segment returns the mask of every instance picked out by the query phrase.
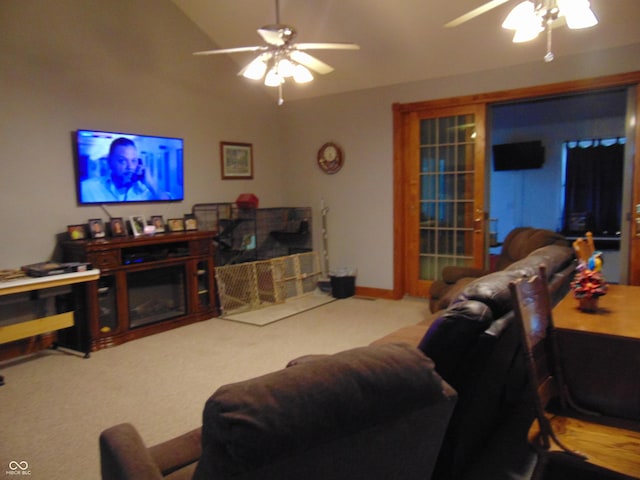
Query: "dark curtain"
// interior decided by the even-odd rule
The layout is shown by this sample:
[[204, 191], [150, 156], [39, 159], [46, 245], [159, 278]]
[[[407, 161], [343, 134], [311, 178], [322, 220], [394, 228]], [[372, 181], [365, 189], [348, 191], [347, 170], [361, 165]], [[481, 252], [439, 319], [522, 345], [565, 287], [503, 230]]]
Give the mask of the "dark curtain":
[[[601, 145], [595, 140], [593, 145], [585, 148], [578, 146], [567, 148], [566, 184], [565, 195], [564, 232], [570, 232], [569, 218], [571, 214], [584, 212], [586, 216], [586, 230], [592, 232], [596, 236], [614, 235], [620, 231], [621, 225], [622, 186], [623, 178], [624, 144], [618, 143], [608, 146]], [[584, 232], [572, 232], [583, 234]]]

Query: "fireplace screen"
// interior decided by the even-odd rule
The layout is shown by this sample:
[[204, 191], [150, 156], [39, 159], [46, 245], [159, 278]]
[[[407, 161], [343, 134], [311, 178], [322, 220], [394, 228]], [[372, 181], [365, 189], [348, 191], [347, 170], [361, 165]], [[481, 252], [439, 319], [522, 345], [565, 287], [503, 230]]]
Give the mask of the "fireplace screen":
[[129, 302], [129, 323], [130, 329], [176, 317], [186, 315], [186, 296], [185, 274], [183, 266], [172, 266], [136, 272], [127, 273], [127, 283]]

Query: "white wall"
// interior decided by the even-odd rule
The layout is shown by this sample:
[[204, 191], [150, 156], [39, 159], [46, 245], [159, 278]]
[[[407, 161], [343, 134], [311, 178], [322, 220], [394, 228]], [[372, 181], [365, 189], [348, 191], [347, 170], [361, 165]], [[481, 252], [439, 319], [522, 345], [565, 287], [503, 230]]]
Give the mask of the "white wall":
[[[541, 61], [504, 70], [495, 70], [450, 78], [442, 78], [289, 103], [282, 108], [286, 118], [284, 143], [288, 166], [287, 196], [291, 203], [314, 206], [315, 244], [320, 246], [319, 203], [323, 197], [329, 205], [329, 253], [332, 267], [352, 265], [358, 268], [357, 285], [385, 289], [393, 289], [393, 142], [392, 103], [404, 103], [476, 94], [605, 75], [640, 69], [640, 44], [596, 54], [590, 57], [558, 57], [550, 65]], [[334, 175], [326, 175], [315, 165], [317, 148], [330, 139], [339, 143], [345, 148], [346, 162], [342, 170]]]
[[[77, 207], [76, 198], [72, 132], [79, 128], [181, 137], [185, 139], [185, 201], [175, 203], [107, 206], [113, 216], [162, 214], [167, 218], [187, 214], [195, 202], [233, 201], [239, 193], [254, 192], [265, 206], [276, 206], [285, 202], [283, 187], [281, 146], [277, 107], [264, 89], [237, 78], [235, 65], [226, 57], [193, 57], [191, 52], [213, 47], [211, 43], [169, 0], [110, 0], [106, 1], [58, 0], [54, 2], [33, 0], [3, 0], [0, 4], [0, 160], [0, 217], [2, 221], [0, 267], [5, 268], [51, 259], [56, 243], [56, 234], [65, 231], [68, 224], [84, 223], [90, 218], [109, 218], [98, 206]], [[219, 142], [223, 140], [253, 143], [255, 159], [255, 180], [220, 180]]]
[[[509, 69], [425, 81], [277, 105], [261, 88], [236, 77], [237, 66], [225, 57], [207, 58], [191, 57], [191, 52], [212, 46], [169, 0], [59, 0], [53, 3], [34, 0], [2, 0], [0, 7], [0, 92], [2, 103], [0, 110], [0, 218], [2, 222], [0, 267], [6, 268], [50, 258], [55, 246], [55, 234], [64, 231], [67, 225], [106, 215], [99, 207], [77, 207], [75, 197], [71, 132], [79, 127], [185, 137], [186, 201], [162, 205], [120, 206], [111, 208], [113, 216], [144, 214], [183, 215], [197, 202], [233, 201], [239, 193], [250, 191], [259, 196], [261, 206], [314, 206], [314, 245], [321, 247], [319, 204], [323, 197], [329, 206], [330, 257], [333, 266], [352, 265], [358, 268], [357, 285], [385, 289], [393, 287], [392, 103], [451, 97], [640, 70], [640, 44], [585, 57], [557, 57], [553, 64], [538, 62]], [[220, 181], [218, 141], [231, 140], [254, 143], [255, 181]], [[317, 148], [330, 139], [342, 144], [346, 153], [346, 166], [332, 177], [321, 172], [315, 164]], [[430, 65], [423, 65], [427, 78]]]

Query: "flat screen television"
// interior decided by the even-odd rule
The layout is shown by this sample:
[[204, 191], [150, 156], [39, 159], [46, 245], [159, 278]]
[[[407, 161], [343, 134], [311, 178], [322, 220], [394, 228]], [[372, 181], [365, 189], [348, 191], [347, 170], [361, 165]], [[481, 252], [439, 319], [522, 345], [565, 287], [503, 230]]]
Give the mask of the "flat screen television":
[[530, 141], [524, 142], [492, 145], [494, 171], [537, 169], [543, 166], [545, 158], [545, 151], [541, 141]]
[[183, 139], [135, 134], [89, 130], [76, 130], [75, 135], [76, 183], [79, 204], [89, 204], [180, 201], [184, 199], [183, 162]]

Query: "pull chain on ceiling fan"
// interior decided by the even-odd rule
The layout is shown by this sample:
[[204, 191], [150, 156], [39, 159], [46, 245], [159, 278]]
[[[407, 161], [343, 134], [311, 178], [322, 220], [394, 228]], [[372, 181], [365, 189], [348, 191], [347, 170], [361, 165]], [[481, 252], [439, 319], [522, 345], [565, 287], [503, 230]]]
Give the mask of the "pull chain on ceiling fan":
[[349, 43], [293, 43], [297, 33], [294, 27], [286, 25], [280, 23], [279, 6], [279, 0], [275, 0], [276, 12], [276, 24], [262, 26], [256, 31], [268, 45], [219, 49], [197, 52], [193, 55], [204, 55], [246, 52], [259, 52], [258, 56], [243, 68], [237, 74], [253, 80], [259, 80], [264, 78], [264, 85], [271, 87], [278, 87], [279, 91], [278, 105], [284, 104], [282, 88], [287, 78], [291, 78], [297, 83], [307, 83], [314, 79], [312, 71], [321, 74], [327, 74], [333, 71], [332, 67], [304, 51], [305, 50], [328, 49], [339, 50], [356, 50], [360, 48], [357, 44]]
[[[560, 20], [564, 20], [570, 29], [580, 29], [592, 27], [599, 22], [590, 7], [590, 2], [586, 0], [525, 0], [514, 7], [504, 21], [501, 27], [515, 31], [513, 39], [513, 43], [521, 43], [533, 40], [542, 32], [546, 31], [547, 52], [543, 59], [547, 62], [551, 62], [555, 58], [552, 49], [552, 29]], [[492, 0], [446, 24], [445, 27], [454, 27], [459, 25], [508, 2], [510, 0]]]

